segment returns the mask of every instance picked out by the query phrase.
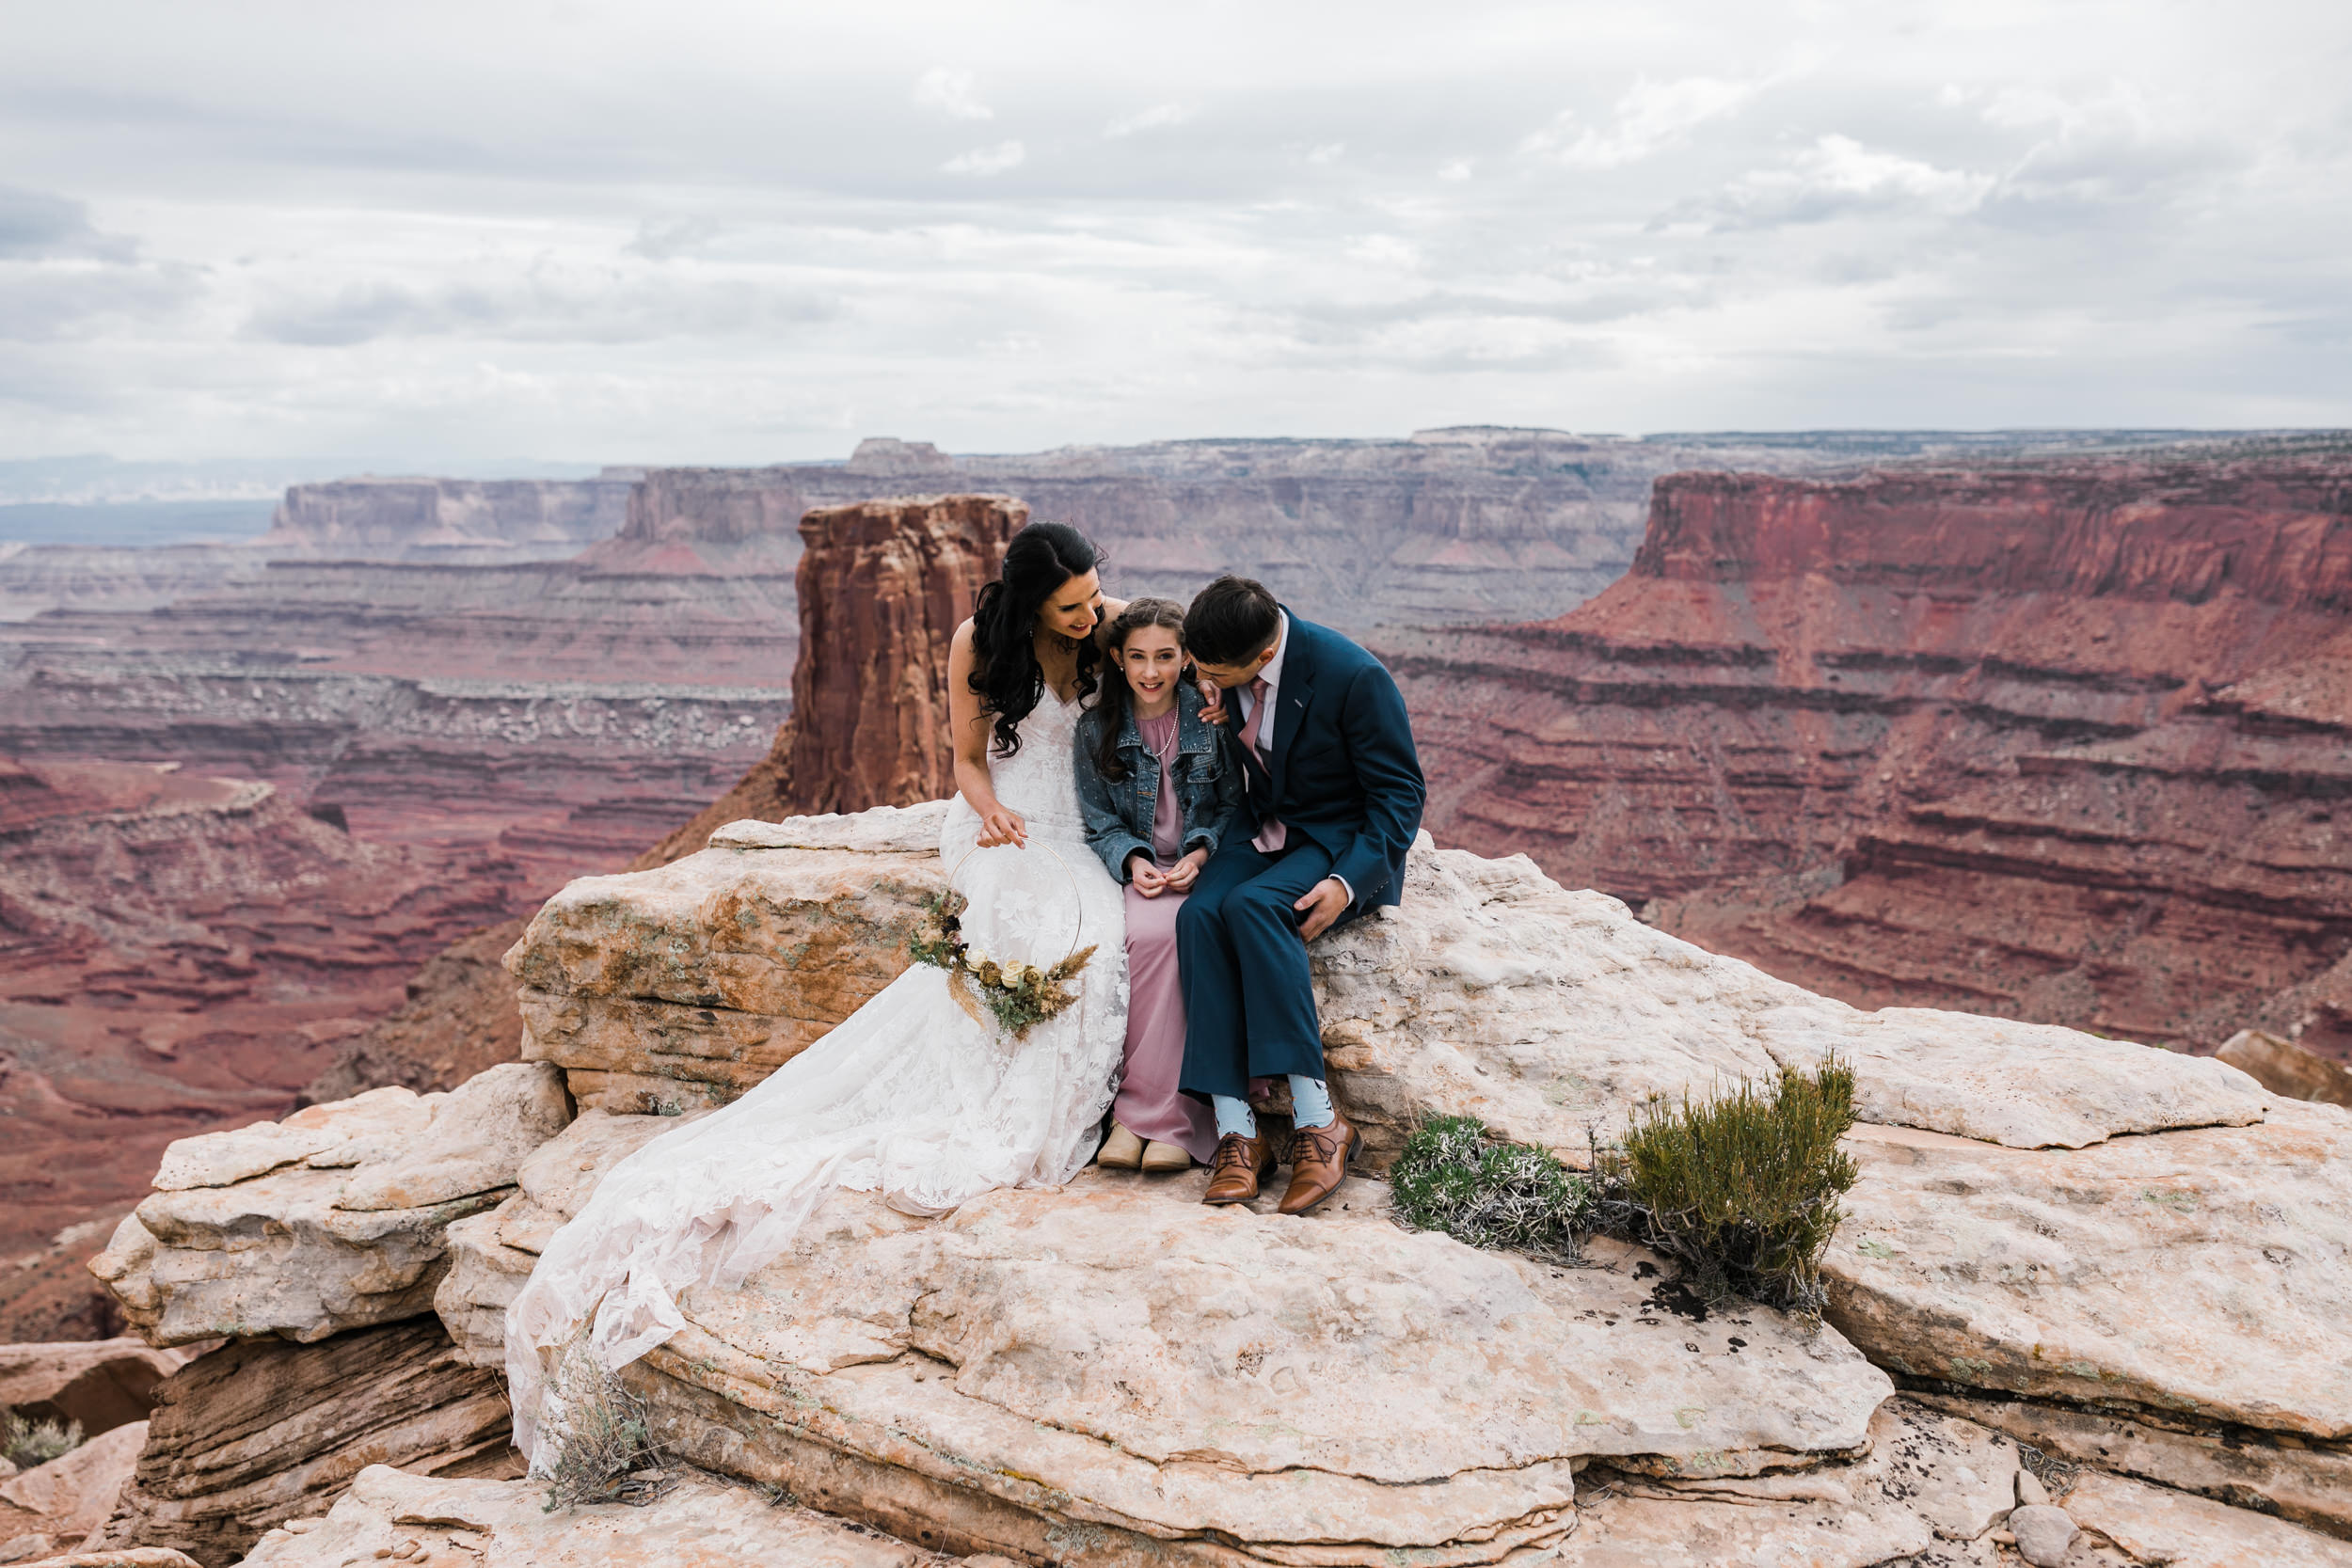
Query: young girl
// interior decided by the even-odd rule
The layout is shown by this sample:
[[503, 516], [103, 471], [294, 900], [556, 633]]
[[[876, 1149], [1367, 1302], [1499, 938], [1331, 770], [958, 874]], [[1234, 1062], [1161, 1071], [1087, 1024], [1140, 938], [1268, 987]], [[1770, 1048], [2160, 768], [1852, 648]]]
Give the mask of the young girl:
[[1194, 1159], [1208, 1163], [1218, 1141], [1209, 1108], [1178, 1091], [1184, 1047], [1185, 1011], [1178, 975], [1176, 916], [1184, 898], [1233, 817], [1244, 788], [1238, 767], [1227, 756], [1219, 731], [1201, 721], [1202, 695], [1190, 677], [1182, 641], [1184, 609], [1170, 600], [1142, 597], [1126, 606], [1105, 633], [1104, 647], [1113, 671], [1096, 705], [1080, 718], [1075, 739], [1078, 795], [1089, 841], [1116, 879], [1126, 884], [1126, 935], [1130, 994], [1122, 1084], [1113, 1108], [1114, 1130], [1097, 1158], [1105, 1166], [1158, 1172], [1186, 1170]]

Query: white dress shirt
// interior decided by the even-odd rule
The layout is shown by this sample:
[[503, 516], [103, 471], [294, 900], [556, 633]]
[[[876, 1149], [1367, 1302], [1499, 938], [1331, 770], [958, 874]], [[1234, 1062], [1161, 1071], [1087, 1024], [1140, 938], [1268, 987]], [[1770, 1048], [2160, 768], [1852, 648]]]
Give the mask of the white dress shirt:
[[[1266, 720], [1257, 731], [1256, 749], [1270, 772], [1274, 736], [1273, 730], [1279, 714], [1279, 698], [1281, 676], [1287, 651], [1291, 624], [1286, 611], [1279, 611], [1278, 641], [1273, 656], [1254, 678], [1266, 683], [1265, 700], [1271, 709]], [[1235, 692], [1242, 721], [1245, 725], [1257, 706], [1249, 686], [1246, 684]], [[1344, 878], [1334, 872], [1329, 879], [1339, 882], [1351, 905], [1355, 899], [1353, 890]]]

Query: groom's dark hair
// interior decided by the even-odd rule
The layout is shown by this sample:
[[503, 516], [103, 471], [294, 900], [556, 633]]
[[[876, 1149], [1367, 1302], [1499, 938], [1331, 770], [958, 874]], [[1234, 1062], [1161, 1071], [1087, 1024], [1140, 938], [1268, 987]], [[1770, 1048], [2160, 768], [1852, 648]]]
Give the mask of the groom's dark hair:
[[1217, 666], [1248, 664], [1275, 641], [1279, 626], [1279, 608], [1272, 594], [1262, 583], [1241, 577], [1226, 574], [1200, 590], [1192, 600], [1184, 620], [1184, 635], [1186, 650], [1195, 659]]

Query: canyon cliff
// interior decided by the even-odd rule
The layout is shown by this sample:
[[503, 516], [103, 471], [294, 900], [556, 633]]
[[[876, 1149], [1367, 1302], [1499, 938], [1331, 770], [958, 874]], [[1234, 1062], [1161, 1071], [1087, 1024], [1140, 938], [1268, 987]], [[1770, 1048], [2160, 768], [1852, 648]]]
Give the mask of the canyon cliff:
[[1405, 685], [1432, 783], [1431, 828], [1442, 841], [1494, 854], [1524, 849], [1558, 877], [1630, 899], [1662, 927], [1857, 1004], [1960, 1006], [2208, 1051], [2252, 1025], [2341, 1057], [2352, 1047], [2352, 454], [2320, 442], [2183, 456], [1920, 467], [1837, 480], [1692, 473], [1661, 480], [1632, 571], [1593, 602], [1549, 623], [1390, 634], [1378, 642]]
[[513, 911], [494, 892], [513, 868], [442, 860], [402, 846], [370, 843], [297, 807], [267, 783], [206, 778], [178, 769], [103, 764], [17, 763], [0, 757], [0, 1111], [9, 1130], [0, 1170], [10, 1201], [0, 1220], [0, 1251], [18, 1255], [0, 1288], [0, 1317], [12, 1339], [104, 1332], [77, 1268], [94, 1236], [142, 1186], [165, 1145], [195, 1131], [281, 1114], [345, 1041], [396, 1004], [414, 967], [455, 937]]
[[785, 464], [756, 468], [651, 468], [630, 496], [626, 527], [584, 557], [612, 569], [778, 571], [797, 560], [796, 520], [808, 510], [884, 495], [964, 490], [1017, 495], [1041, 517], [1073, 523], [1106, 549], [1105, 581], [1120, 595], [1157, 594], [1184, 599], [1208, 578], [1227, 569], [1256, 577], [1323, 621], [1353, 630], [1390, 621], [1466, 622], [1558, 613], [1597, 592], [1628, 569], [1655, 476], [1678, 469], [1813, 470], [1835, 465], [1958, 450], [2009, 452], [2071, 445], [2094, 437], [2070, 434], [1814, 433], [1798, 436], [1583, 436], [1558, 431], [1475, 426], [1422, 431], [1404, 439], [1193, 440], [1008, 454], [945, 454], [929, 443], [868, 438], [845, 464]]

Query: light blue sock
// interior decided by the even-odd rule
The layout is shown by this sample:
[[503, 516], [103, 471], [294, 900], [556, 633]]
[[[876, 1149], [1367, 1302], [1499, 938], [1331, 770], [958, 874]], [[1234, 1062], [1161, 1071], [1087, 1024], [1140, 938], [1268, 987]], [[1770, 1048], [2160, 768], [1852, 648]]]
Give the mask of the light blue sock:
[[1294, 1125], [1298, 1128], [1318, 1128], [1330, 1125], [1336, 1117], [1325, 1081], [1292, 1073], [1288, 1078], [1292, 1098]]
[[1258, 1131], [1254, 1114], [1247, 1099], [1218, 1095], [1211, 1097], [1219, 1137], [1235, 1134], [1249, 1138], [1256, 1138]]

